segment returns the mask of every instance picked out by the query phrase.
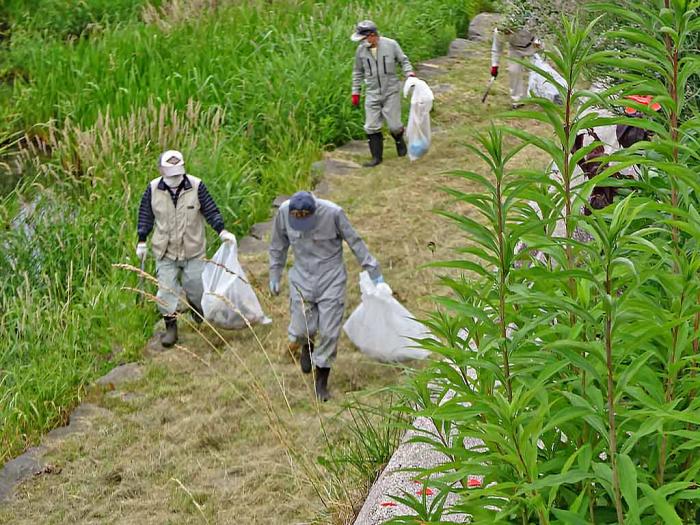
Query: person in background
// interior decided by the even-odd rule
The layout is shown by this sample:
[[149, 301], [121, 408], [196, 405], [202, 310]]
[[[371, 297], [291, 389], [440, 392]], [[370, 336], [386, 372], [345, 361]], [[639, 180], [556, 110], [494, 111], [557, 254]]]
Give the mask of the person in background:
[[382, 126], [385, 121], [396, 143], [397, 155], [401, 157], [407, 155], [407, 147], [404, 138], [404, 129], [401, 119], [401, 97], [400, 92], [401, 84], [397, 71], [399, 66], [407, 77], [415, 76], [411, 63], [396, 41], [379, 35], [376, 24], [368, 19], [358, 23], [350, 39], [360, 43], [356, 51], [352, 77], [352, 105], [359, 108], [361, 85], [365, 83], [365, 131], [368, 137], [369, 147], [372, 158], [365, 166], [373, 167], [383, 162], [383, 143]]
[[[501, 20], [494, 30], [492, 46], [491, 76], [497, 78], [499, 71], [500, 59], [503, 54], [505, 45], [508, 45], [510, 59], [528, 60], [538, 51], [542, 49], [542, 44], [535, 36], [534, 32], [547, 31], [554, 23], [558, 23], [564, 11], [564, 7], [553, 2], [534, 2], [530, 0], [500, 0], [497, 4], [498, 9], [502, 14]], [[528, 81], [529, 71], [521, 64], [510, 61], [508, 68], [511, 103], [514, 109], [523, 106], [522, 101], [528, 97]]]
[[156, 260], [156, 274], [158, 281], [158, 307], [164, 318], [166, 330], [161, 336], [161, 344], [165, 347], [172, 347], [178, 341], [176, 312], [180, 294], [183, 288], [195, 321], [199, 323], [203, 321], [201, 302], [203, 291], [202, 281], [203, 259], [206, 250], [205, 221], [218, 233], [223, 242], [236, 242], [235, 236], [224, 229], [224, 221], [218, 208], [204, 184], [200, 179], [186, 173], [183, 155], [179, 151], [167, 150], [159, 156], [157, 165], [160, 175], [149, 183], [141, 199], [138, 217], [138, 242], [135, 253], [142, 262], [148, 255], [147, 238], [154, 229], [151, 244]]
[[[343, 259], [343, 240], [348, 244], [361, 267], [368, 272], [375, 283], [384, 282], [378, 262], [369, 252], [364, 242], [353, 228], [341, 207], [329, 201], [315, 198], [310, 192], [302, 191], [295, 194], [281, 205], [274, 220], [272, 235], [269, 250], [269, 283], [271, 294], [279, 295], [281, 280], [290, 245], [294, 255], [294, 263], [289, 272], [290, 322], [288, 329], [291, 351], [295, 354], [300, 351], [300, 362], [302, 373], [309, 374], [315, 365], [315, 390], [317, 398], [322, 401], [329, 400], [328, 381], [330, 371], [337, 352], [337, 346], [344, 314], [347, 274]], [[319, 335], [318, 345], [314, 347], [315, 335]]]
[[[541, 44], [529, 30], [524, 28], [515, 30], [510, 28], [502, 29], [495, 28], [493, 34], [491, 76], [495, 78], [498, 76], [500, 60], [504, 50], [505, 42], [509, 43], [509, 57], [522, 60], [527, 59], [536, 53], [541, 48]], [[529, 71], [521, 64], [514, 61], [509, 61], [508, 68], [511, 102], [513, 109], [523, 106], [522, 101], [528, 97], [528, 79]]]

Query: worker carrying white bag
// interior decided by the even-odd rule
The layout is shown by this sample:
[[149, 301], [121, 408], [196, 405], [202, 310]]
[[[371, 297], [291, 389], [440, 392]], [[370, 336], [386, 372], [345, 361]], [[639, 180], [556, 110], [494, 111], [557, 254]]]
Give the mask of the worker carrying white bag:
[[229, 242], [221, 245], [211, 260], [206, 262], [202, 275], [204, 293], [202, 299], [202, 307], [205, 319], [216, 326], [226, 329], [240, 329], [253, 324], [268, 324], [272, 321], [265, 316], [252, 286], [248, 283], [244, 272], [237, 258], [237, 246], [235, 242]]
[[[556, 87], [550, 81], [550, 80], [535, 70], [531, 70], [529, 77], [528, 90], [531, 97], [544, 98], [560, 105], [563, 103], [561, 95]], [[532, 59], [532, 65], [551, 76], [556, 82], [566, 88], [567, 84], [563, 77], [552, 67], [547, 62], [540, 54], [535, 54]]]
[[404, 84], [404, 97], [408, 97], [410, 89], [413, 88], [413, 93], [411, 97], [411, 102], [410, 111], [406, 133], [408, 144], [408, 156], [411, 161], [415, 161], [427, 153], [431, 142], [431, 134], [430, 113], [434, 98], [432, 91], [426, 82], [415, 77], [409, 77]]
[[351, 315], [344, 325], [343, 330], [353, 343], [364, 353], [371, 357], [384, 362], [402, 361], [410, 359], [423, 359], [429, 355], [429, 351], [419, 348], [414, 340], [432, 336], [425, 326], [414, 319], [409, 311], [393, 298], [391, 288], [385, 283], [374, 284], [367, 272], [361, 272], [360, 277], [360, 287], [362, 295], [362, 302]]

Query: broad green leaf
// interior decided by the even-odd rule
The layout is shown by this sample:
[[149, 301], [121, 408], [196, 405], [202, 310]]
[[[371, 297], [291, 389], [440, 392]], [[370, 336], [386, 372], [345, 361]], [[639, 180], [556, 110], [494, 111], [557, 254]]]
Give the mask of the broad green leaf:
[[617, 458], [617, 462], [619, 469], [619, 478], [621, 494], [627, 505], [628, 509], [628, 517], [630, 525], [639, 524], [640, 520], [639, 513], [639, 509], [637, 497], [637, 474], [636, 467], [628, 455], [624, 454], [618, 454]]
[[571, 511], [561, 509], [553, 508], [552, 512], [560, 521], [562, 525], [590, 525], [590, 522], [585, 519], [577, 514]]
[[663, 523], [667, 525], [683, 525], [682, 521], [673, 507], [657, 490], [646, 484], [640, 484], [640, 487], [653, 506], [658, 516], [663, 519]]

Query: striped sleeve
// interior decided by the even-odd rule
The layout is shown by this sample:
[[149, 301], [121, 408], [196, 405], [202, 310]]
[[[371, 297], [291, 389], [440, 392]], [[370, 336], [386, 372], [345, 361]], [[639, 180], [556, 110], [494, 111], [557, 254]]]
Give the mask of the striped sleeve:
[[198, 195], [200, 206], [200, 210], [208, 224], [219, 234], [224, 228], [224, 220], [216, 204], [207, 189], [204, 183], [200, 182], [198, 190]]
[[149, 183], [142, 197], [139, 209], [137, 230], [139, 242], [145, 242], [153, 228], [155, 220], [151, 204], [151, 186]]

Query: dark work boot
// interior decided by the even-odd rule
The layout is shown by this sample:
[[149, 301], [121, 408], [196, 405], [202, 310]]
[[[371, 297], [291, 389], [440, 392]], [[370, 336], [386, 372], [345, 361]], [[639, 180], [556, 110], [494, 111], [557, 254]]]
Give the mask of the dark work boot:
[[314, 348], [313, 342], [310, 341], [302, 346], [301, 351], [300, 362], [301, 370], [305, 375], [311, 372], [312, 365], [311, 360], [311, 354]]
[[368, 162], [363, 164], [364, 167], [374, 167], [378, 165], [382, 162], [383, 158], [383, 136], [381, 132], [372, 134], [368, 134], [368, 138], [369, 148], [372, 156], [372, 160]]
[[407, 152], [407, 146], [404, 139], [404, 132], [403, 130], [397, 133], [391, 133], [394, 139], [396, 144], [397, 155], [400, 157], [406, 156]]
[[190, 303], [191, 309], [190, 313], [194, 322], [199, 325], [204, 321], [203, 312], [200, 304], [199, 306], [198, 306], [192, 303]]
[[324, 368], [316, 367], [315, 390], [317, 398], [321, 401], [325, 402], [329, 400], [331, 396], [328, 390], [328, 380], [331, 368]]
[[162, 346], [167, 348], [172, 346], [176, 343], [178, 339], [177, 328], [177, 320], [175, 316], [164, 316], [166, 330], [161, 336], [161, 342]]

